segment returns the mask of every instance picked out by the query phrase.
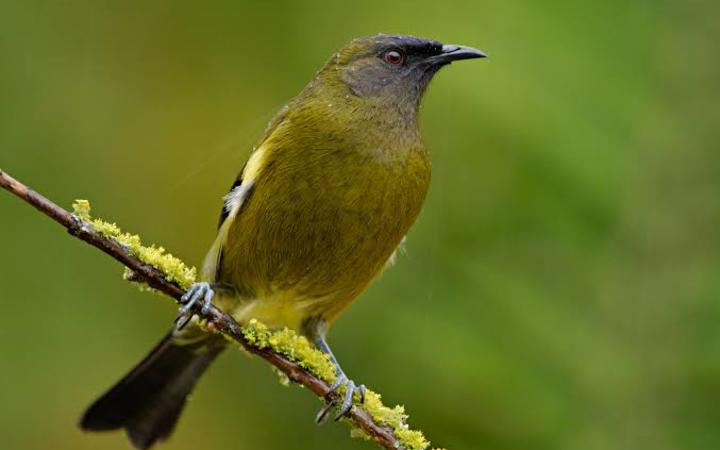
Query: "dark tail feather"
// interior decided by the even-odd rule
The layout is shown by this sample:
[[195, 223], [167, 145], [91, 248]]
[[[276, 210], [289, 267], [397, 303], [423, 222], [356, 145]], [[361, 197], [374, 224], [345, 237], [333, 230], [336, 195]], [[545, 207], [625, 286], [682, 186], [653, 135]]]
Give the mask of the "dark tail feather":
[[95, 402], [85, 413], [80, 423], [81, 429], [98, 431], [125, 428], [134, 447], [143, 450], [149, 448], [158, 440], [163, 440], [171, 434], [184, 405], [187, 396], [194, 386], [197, 380], [224, 347], [223, 343], [214, 339], [187, 345], [179, 345], [173, 342], [171, 332], [134, 368], [113, 387]]

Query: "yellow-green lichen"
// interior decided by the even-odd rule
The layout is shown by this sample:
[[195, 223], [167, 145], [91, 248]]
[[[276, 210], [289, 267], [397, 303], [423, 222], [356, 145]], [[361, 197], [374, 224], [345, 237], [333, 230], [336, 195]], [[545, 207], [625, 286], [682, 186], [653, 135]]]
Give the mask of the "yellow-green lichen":
[[252, 318], [242, 329], [242, 334], [251, 344], [261, 349], [270, 348], [288, 358], [326, 382], [331, 383], [335, 380], [335, 366], [326, 355], [313, 346], [304, 336], [299, 335], [293, 330], [286, 328], [278, 330], [272, 330], [264, 324]]
[[285, 387], [289, 387], [290, 385], [290, 380], [287, 374], [283, 372], [276, 367], [275, 366], [271, 366], [271, 370], [276, 373], [279, 379], [280, 384]]
[[167, 280], [178, 284], [181, 288], [186, 289], [190, 287], [197, 277], [197, 272], [195, 268], [186, 266], [184, 262], [167, 252], [163, 247], [149, 246], [143, 246], [139, 236], [123, 232], [116, 224], [99, 219], [91, 218], [91, 207], [88, 200], [76, 200], [73, 205], [73, 209], [76, 216], [93, 227], [95, 231], [118, 242], [128, 251], [144, 262], [154, 267], [162, 272]]
[[[376, 423], [391, 428], [401, 444], [403, 449], [410, 450], [424, 450], [428, 448], [430, 444], [421, 431], [410, 429], [407, 423], [408, 416], [405, 412], [404, 406], [398, 405], [392, 408], [384, 405], [381, 400], [381, 395], [368, 389], [365, 396], [365, 401], [362, 406], [369, 413]], [[352, 436], [366, 439], [370, 438], [361, 430], [354, 428], [351, 433]]]

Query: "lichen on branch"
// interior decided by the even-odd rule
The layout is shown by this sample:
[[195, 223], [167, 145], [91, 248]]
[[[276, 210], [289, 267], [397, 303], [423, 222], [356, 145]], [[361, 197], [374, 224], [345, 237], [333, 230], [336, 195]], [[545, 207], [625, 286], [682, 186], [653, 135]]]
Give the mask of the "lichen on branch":
[[[303, 336], [298, 335], [295, 331], [287, 328], [272, 330], [262, 323], [252, 318], [246, 325], [242, 327], [242, 332], [249, 342], [261, 349], [268, 347], [296, 362], [302, 367], [328, 383], [334, 382], [336, 378], [335, 372], [336, 368], [327, 355], [316, 348]], [[426, 450], [430, 444], [421, 431], [410, 429], [407, 423], [408, 417], [403, 406], [397, 405], [391, 409], [381, 402], [381, 395], [367, 388], [362, 406], [378, 424], [391, 428], [402, 444], [404, 449], [411, 450]], [[356, 438], [371, 439], [364, 431], [348, 421], [352, 427], [351, 436]], [[355, 402], [360, 400], [356, 394]]]
[[140, 236], [124, 232], [114, 223], [91, 217], [91, 206], [89, 200], [78, 199], [72, 204], [74, 213], [78, 218], [88, 223], [99, 233], [118, 242], [128, 251], [144, 262], [154, 267], [164, 274], [168, 281], [177, 283], [182, 289], [188, 289], [195, 281], [197, 277], [197, 271], [195, 267], [188, 267], [183, 261], [169, 253], [162, 247], [156, 247], [155, 245], [143, 246]]

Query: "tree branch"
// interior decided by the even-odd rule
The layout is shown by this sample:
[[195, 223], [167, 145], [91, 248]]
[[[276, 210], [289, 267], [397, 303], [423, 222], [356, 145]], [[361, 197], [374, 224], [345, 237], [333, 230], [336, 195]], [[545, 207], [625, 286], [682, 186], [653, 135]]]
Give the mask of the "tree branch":
[[[16, 180], [0, 169], [0, 187], [14, 194], [63, 226], [72, 235], [99, 249], [123, 264], [132, 271], [134, 281], [141, 281], [153, 288], [173, 298], [178, 302], [185, 291], [175, 283], [166, 280], [163, 272], [139, 259], [115, 240], [96, 231], [91, 224], [62, 208], [48, 199]], [[214, 329], [235, 341], [248, 351], [266, 360], [294, 382], [303, 385], [317, 396], [327, 400], [334, 398], [337, 394], [332, 391], [327, 383], [282, 354], [268, 347], [258, 348], [243, 335], [241, 326], [231, 316], [213, 306], [203, 315], [199, 307], [193, 312], [206, 321], [209, 327]], [[355, 404], [346, 417], [381, 447], [390, 450], [409, 448], [391, 427], [380, 425], [366, 409]]]

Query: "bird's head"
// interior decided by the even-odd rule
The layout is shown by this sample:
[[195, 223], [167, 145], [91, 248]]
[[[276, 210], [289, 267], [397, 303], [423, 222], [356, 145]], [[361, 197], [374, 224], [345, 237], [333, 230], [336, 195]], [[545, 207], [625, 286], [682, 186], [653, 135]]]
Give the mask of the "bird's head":
[[474, 48], [458, 45], [445, 45], [437, 41], [408, 36], [379, 34], [372, 36], [357, 38], [339, 50], [323, 69], [321, 74], [338, 84], [344, 85], [355, 95], [361, 97], [373, 97], [392, 102], [417, 105], [427, 85], [438, 70], [454, 61], [468, 59], [486, 57], [484, 53]]

